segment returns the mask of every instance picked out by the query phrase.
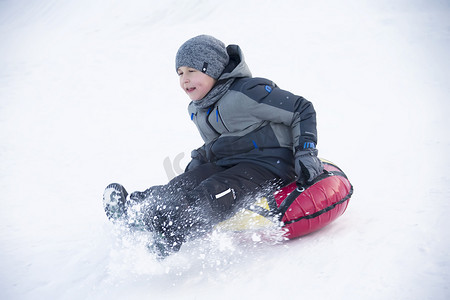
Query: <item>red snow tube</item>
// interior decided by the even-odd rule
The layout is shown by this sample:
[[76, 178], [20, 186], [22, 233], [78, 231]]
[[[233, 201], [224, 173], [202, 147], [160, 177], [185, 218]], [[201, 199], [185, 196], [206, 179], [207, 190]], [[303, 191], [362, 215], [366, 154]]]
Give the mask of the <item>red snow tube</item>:
[[274, 196], [278, 212], [283, 223], [283, 227], [286, 231], [286, 237], [290, 239], [305, 235], [320, 229], [327, 225], [343, 214], [347, 207], [350, 198], [353, 192], [353, 188], [343, 171], [329, 161], [323, 160], [325, 172], [316, 179], [312, 185], [303, 190], [298, 189], [295, 183], [292, 183], [275, 192]]

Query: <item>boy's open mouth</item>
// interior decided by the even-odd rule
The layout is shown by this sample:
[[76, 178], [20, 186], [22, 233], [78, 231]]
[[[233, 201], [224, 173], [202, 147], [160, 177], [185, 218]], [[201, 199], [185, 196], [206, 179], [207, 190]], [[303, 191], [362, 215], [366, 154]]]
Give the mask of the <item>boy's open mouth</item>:
[[192, 92], [197, 88], [193, 87], [189, 87], [191, 88], [186, 88], [186, 91], [190, 93], [191, 92]]

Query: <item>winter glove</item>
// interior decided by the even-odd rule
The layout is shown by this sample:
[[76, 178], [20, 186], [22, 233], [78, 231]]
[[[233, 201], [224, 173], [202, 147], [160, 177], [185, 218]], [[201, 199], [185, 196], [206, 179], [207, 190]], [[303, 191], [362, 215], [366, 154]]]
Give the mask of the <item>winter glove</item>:
[[185, 170], [185, 172], [189, 171], [200, 165], [201, 165], [207, 162], [206, 153], [204, 149], [204, 146], [194, 150], [191, 152], [191, 156], [192, 160], [190, 162], [187, 166]]
[[307, 148], [309, 149], [298, 150], [295, 155], [295, 169], [297, 176], [297, 186], [304, 187], [310, 185], [314, 179], [318, 176], [323, 173], [323, 164], [317, 156], [318, 150], [314, 148]]

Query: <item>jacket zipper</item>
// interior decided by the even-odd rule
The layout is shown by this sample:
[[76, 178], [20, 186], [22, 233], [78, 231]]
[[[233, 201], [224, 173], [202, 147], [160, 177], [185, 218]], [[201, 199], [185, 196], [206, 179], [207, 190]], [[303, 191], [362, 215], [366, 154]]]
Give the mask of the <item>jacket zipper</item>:
[[209, 126], [211, 130], [220, 136], [220, 133], [216, 130], [215, 129], [209, 121], [209, 115], [211, 111], [211, 109], [209, 109], [205, 117], [205, 121], [208, 126]]
[[219, 112], [219, 106], [217, 106], [216, 109], [216, 122], [219, 122], [219, 117], [223, 125], [228, 132], [230, 132], [229, 128], [226, 125], [222, 117]]

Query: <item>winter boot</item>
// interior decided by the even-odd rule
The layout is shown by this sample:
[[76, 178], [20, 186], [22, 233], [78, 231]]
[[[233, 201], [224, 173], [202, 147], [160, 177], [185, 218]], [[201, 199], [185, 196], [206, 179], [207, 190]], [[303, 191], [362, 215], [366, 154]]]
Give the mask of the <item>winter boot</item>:
[[103, 203], [106, 214], [109, 219], [114, 222], [125, 217], [126, 213], [126, 199], [128, 194], [124, 187], [117, 183], [112, 183], [107, 186], [104, 192], [103, 197]]

